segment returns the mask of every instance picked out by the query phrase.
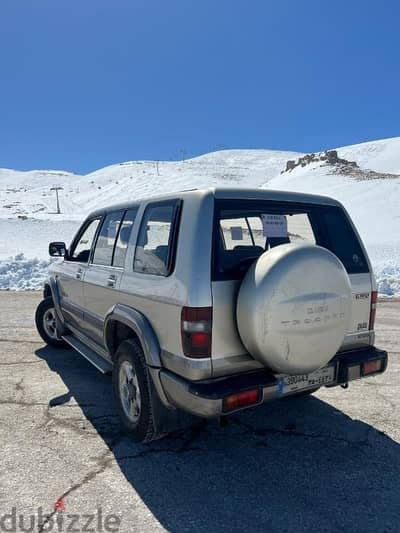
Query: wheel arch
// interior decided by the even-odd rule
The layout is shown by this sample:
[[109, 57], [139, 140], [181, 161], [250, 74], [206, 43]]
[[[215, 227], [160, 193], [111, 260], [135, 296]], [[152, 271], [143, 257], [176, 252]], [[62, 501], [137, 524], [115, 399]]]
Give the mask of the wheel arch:
[[135, 309], [123, 304], [117, 304], [110, 309], [105, 318], [104, 325], [104, 343], [112, 359], [119, 344], [124, 340], [130, 338], [136, 338], [140, 343], [143, 350], [147, 365], [158, 368], [161, 368], [160, 348], [158, 340], [153, 328], [147, 318], [141, 313]]
[[50, 287], [50, 282], [46, 282], [44, 285], [43, 290], [43, 298], [46, 298], [52, 296], [51, 285]]
[[64, 324], [64, 319], [61, 308], [60, 299], [59, 289], [58, 287], [57, 280], [50, 276], [44, 284], [43, 293], [43, 297], [46, 298], [50, 297], [53, 299], [58, 325], [59, 330], [63, 332]]

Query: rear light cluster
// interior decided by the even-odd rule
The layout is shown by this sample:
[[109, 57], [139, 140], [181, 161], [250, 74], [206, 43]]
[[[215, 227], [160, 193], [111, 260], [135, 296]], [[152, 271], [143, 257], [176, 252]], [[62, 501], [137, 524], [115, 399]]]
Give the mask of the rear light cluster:
[[362, 372], [364, 376], [370, 374], [372, 374], [378, 372], [382, 369], [383, 360], [381, 359], [374, 359], [376, 360], [372, 360], [364, 362], [362, 368]]
[[378, 292], [376, 291], [372, 291], [371, 294], [371, 305], [370, 312], [369, 329], [370, 331], [374, 329], [374, 325], [376, 313], [376, 309], [378, 297]]
[[211, 357], [212, 327], [212, 307], [183, 307], [181, 315], [181, 325], [182, 345], [183, 351], [186, 356], [194, 358]]
[[253, 405], [259, 403], [261, 399], [261, 389], [253, 389], [241, 392], [228, 396], [224, 399], [223, 410], [225, 412], [229, 412], [247, 406]]

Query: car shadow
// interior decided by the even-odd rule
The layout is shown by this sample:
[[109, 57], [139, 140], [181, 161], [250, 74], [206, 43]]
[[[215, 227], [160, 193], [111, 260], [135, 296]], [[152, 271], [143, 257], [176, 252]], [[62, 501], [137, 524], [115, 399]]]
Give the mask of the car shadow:
[[98, 373], [90, 364], [71, 350], [57, 350], [47, 347], [36, 351], [37, 356], [46, 361], [51, 370], [58, 373], [68, 389], [66, 394], [49, 400], [49, 410], [74, 398], [87, 419], [112, 452], [124, 476], [163, 527], [172, 532], [233, 531], [395, 531], [399, 529], [400, 461], [400, 447], [396, 442], [366, 423], [351, 418], [315, 396], [275, 402], [256, 409], [232, 415], [223, 428], [216, 422], [208, 422], [147, 445], [135, 444], [121, 432], [112, 399], [111, 379]]

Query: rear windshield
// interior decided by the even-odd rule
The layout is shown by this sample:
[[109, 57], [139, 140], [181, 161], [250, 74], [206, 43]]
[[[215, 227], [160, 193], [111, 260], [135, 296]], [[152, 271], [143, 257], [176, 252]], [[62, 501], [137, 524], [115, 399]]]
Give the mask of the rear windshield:
[[341, 260], [349, 274], [368, 272], [368, 265], [358, 240], [345, 214], [340, 207], [323, 206], [270, 201], [216, 200], [215, 205], [214, 237], [213, 242], [213, 280], [222, 280], [241, 279], [253, 261], [259, 257], [263, 252], [276, 246], [292, 242], [302, 242], [320, 245], [330, 250]]

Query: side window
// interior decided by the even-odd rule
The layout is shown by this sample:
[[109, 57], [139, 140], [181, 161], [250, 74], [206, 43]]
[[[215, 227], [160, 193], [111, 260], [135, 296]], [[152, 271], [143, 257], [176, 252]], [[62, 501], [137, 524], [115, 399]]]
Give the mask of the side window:
[[72, 249], [69, 256], [69, 260], [80, 262], [88, 262], [90, 254], [91, 247], [100, 221], [100, 219], [94, 219], [87, 225], [74, 247]]
[[326, 247], [332, 251], [341, 260], [349, 274], [358, 273], [364, 273], [369, 271], [368, 265], [365, 257], [357, 237], [351, 227], [343, 211], [339, 208], [333, 208], [329, 210], [321, 210], [321, 217], [323, 221], [328, 241]]
[[135, 253], [134, 266], [134, 270], [137, 272], [166, 276], [169, 272], [172, 265], [173, 246], [174, 222], [178, 204], [175, 202], [166, 202], [150, 205], [146, 209], [142, 220]]
[[224, 237], [225, 249], [231, 250], [238, 246], [252, 246], [253, 244], [251, 235], [245, 218], [239, 218], [235, 219], [224, 219], [220, 221], [220, 226]]
[[130, 238], [131, 232], [138, 211], [138, 207], [127, 211], [124, 217], [121, 225], [119, 231], [118, 236], [115, 247], [113, 261], [113, 266], [119, 267], [123, 267], [128, 244]]
[[101, 227], [96, 243], [92, 262], [98, 265], [111, 266], [114, 246], [124, 212], [122, 211], [117, 211], [106, 216]]
[[259, 216], [248, 216], [247, 219], [255, 245], [264, 249], [266, 244], [266, 238], [263, 232], [263, 227], [261, 219]]
[[244, 247], [253, 247], [258, 246], [264, 249], [266, 241], [263, 231], [262, 223], [260, 217], [253, 216], [230, 219], [220, 219], [220, 225], [224, 240], [225, 249], [228, 250], [240, 249]]

